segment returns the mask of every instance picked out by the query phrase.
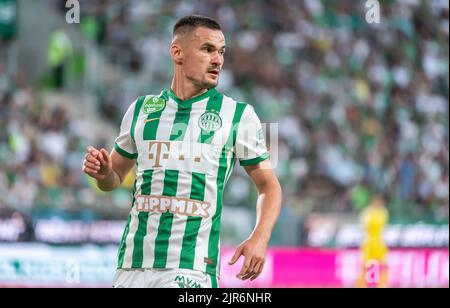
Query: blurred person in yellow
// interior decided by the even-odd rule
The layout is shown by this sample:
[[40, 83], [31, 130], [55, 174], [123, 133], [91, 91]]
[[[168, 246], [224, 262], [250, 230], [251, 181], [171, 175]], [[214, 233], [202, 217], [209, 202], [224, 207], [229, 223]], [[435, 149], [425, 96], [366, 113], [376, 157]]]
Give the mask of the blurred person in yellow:
[[384, 204], [383, 198], [379, 195], [375, 195], [368, 206], [360, 213], [360, 222], [364, 230], [365, 238], [360, 248], [363, 263], [361, 273], [357, 282], [357, 287], [366, 287], [370, 286], [385, 287], [387, 286], [388, 272], [387, 274], [386, 258], [388, 251], [388, 249], [383, 240], [383, 231], [388, 222], [389, 214]]

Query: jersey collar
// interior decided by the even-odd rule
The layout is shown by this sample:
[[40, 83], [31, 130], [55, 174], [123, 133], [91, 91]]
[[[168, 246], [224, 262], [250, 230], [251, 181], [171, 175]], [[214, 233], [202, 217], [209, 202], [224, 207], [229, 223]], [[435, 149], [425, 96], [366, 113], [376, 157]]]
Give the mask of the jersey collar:
[[218, 92], [214, 89], [216, 88], [211, 88], [206, 92], [198, 96], [196, 96], [187, 100], [183, 100], [176, 96], [172, 89], [169, 89], [168, 92], [169, 97], [173, 99], [176, 103], [184, 105], [190, 105], [190, 104], [198, 102], [204, 99], [212, 96]]

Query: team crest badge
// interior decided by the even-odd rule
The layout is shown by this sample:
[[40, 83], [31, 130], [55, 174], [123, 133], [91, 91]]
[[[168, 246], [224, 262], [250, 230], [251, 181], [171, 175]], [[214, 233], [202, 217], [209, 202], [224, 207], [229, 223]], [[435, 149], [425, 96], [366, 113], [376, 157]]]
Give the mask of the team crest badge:
[[222, 120], [218, 114], [214, 112], [205, 112], [199, 119], [199, 120], [198, 124], [201, 129], [207, 132], [212, 132], [216, 131], [221, 128], [222, 124]]
[[166, 101], [162, 98], [155, 96], [148, 98], [144, 103], [142, 109], [143, 113], [148, 114], [156, 112], [158, 112], [164, 109], [166, 105]]

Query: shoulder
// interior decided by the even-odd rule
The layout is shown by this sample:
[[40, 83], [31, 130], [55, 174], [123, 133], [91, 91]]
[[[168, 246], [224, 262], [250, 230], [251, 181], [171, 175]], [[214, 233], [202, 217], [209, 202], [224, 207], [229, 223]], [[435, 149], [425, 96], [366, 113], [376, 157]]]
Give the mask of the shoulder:
[[222, 94], [223, 96], [223, 105], [224, 103], [227, 107], [230, 106], [236, 107], [236, 109], [243, 111], [250, 110], [254, 110], [254, 107], [250, 104], [246, 102], [236, 100], [233, 98], [224, 94]]
[[153, 102], [156, 103], [162, 99], [167, 100], [168, 100], [167, 93], [165, 90], [160, 93], [160, 94], [148, 94], [137, 97], [135, 101], [134, 100], [130, 106], [131, 108], [132, 106], [134, 110], [134, 107], [141, 108], [143, 105], [148, 104]]
[[156, 99], [154, 98], [161, 99], [168, 99], [167, 93], [166, 89], [159, 94], [146, 94], [138, 97], [133, 103], [136, 104], [143, 102], [143, 103], [147, 102], [151, 99]]
[[224, 95], [223, 98], [223, 106], [230, 109], [231, 114], [233, 121], [240, 122], [252, 123], [256, 123], [260, 121], [258, 116], [253, 105], [243, 101], [239, 101], [232, 98], [228, 96]]
[[143, 95], [136, 98], [132, 103], [125, 107], [126, 109], [127, 107], [124, 117], [127, 118], [132, 118], [133, 116], [137, 116], [140, 112], [145, 106], [150, 104], [152, 99], [154, 98], [158, 98], [158, 100], [160, 99], [160, 95], [149, 94], [147, 95]]

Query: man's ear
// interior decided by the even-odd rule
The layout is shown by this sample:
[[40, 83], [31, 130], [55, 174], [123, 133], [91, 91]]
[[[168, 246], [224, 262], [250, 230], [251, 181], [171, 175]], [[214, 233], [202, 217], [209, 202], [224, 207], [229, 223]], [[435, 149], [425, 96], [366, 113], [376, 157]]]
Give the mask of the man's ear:
[[173, 60], [176, 65], [182, 65], [183, 63], [183, 52], [181, 46], [176, 43], [173, 43], [171, 46], [170, 50], [171, 56]]

